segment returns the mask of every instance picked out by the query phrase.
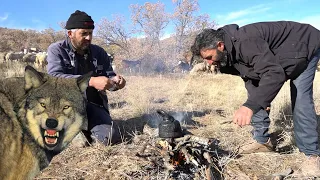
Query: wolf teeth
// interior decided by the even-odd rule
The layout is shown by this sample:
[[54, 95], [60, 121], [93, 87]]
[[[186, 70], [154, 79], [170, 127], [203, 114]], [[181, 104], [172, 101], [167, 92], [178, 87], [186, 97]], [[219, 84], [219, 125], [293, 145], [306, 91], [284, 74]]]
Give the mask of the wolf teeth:
[[49, 135], [46, 130], [44, 133], [44, 136], [53, 137], [57, 137], [58, 139], [59, 135], [59, 132], [58, 131], [53, 135]]
[[56, 144], [57, 142], [57, 138], [55, 138], [54, 142], [49, 142], [46, 136], [45, 139], [45, 140], [47, 144]]

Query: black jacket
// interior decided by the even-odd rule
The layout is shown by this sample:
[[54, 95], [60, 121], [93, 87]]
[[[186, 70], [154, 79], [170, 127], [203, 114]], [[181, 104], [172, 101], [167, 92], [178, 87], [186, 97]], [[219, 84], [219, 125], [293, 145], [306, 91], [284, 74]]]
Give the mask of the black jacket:
[[234, 24], [225, 26], [219, 29], [225, 33], [224, 38], [225, 48], [228, 53], [228, 66], [221, 68], [221, 72], [231, 74], [240, 75], [245, 82], [248, 93], [248, 99], [244, 105], [252, 109], [255, 113], [261, 109], [270, 105], [272, 101], [280, 90], [286, 80], [296, 78], [306, 69], [308, 62], [316, 51], [320, 48], [320, 31], [310, 25], [287, 21], [281, 21], [277, 22], [265, 22], [250, 24], [239, 28], [239, 26]]

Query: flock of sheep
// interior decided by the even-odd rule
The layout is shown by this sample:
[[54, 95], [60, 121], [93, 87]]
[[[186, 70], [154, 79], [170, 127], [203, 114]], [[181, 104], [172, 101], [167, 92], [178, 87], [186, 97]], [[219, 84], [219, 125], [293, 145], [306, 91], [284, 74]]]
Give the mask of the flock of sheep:
[[32, 53], [28, 53], [24, 54], [23, 52], [8, 52], [6, 53], [0, 52], [0, 61], [1, 63], [5, 62], [14, 61], [18, 61], [30, 63], [34, 63], [36, 67], [40, 67], [43, 68], [45, 67], [47, 63], [46, 59], [47, 57], [47, 53], [45, 52]]
[[[0, 52], [0, 63], [13, 61], [17, 61], [30, 63], [34, 63], [35, 67], [40, 68], [44, 68], [47, 64], [46, 57], [47, 59], [47, 53], [45, 52], [40, 52], [36, 53], [32, 52], [33, 53], [14, 52], [10, 52], [4, 53], [5, 52]], [[195, 58], [193, 56], [191, 62], [187, 63], [183, 61], [179, 61], [179, 64], [175, 67], [174, 68], [173, 72], [178, 72], [183, 73], [190, 72], [190, 74], [208, 73], [212, 73], [214, 74], [218, 73], [218, 72], [215, 66], [209, 64], [201, 58]]]

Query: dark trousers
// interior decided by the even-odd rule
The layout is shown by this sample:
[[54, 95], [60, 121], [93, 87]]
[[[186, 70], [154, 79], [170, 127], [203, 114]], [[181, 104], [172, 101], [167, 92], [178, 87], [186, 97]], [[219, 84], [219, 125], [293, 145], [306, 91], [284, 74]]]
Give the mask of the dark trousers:
[[[315, 54], [309, 61], [309, 63], [305, 71], [298, 76], [297, 78], [290, 81], [291, 100], [293, 116], [294, 130], [296, 144], [300, 151], [307, 155], [320, 155], [318, 135], [317, 129], [319, 122], [316, 115], [313, 99], [313, 83], [318, 61], [320, 57], [320, 48]], [[265, 143], [271, 135], [268, 132], [270, 123], [269, 114], [265, 110], [261, 110], [253, 116], [252, 121], [252, 125], [254, 128], [253, 133], [254, 139], [261, 143]]]
[[85, 136], [86, 136], [89, 141], [89, 142], [93, 140], [91, 138], [96, 139], [106, 145], [110, 144], [114, 144], [120, 142], [121, 140], [119, 129], [115, 126], [109, 113], [105, 108], [98, 105], [93, 104], [89, 102], [87, 105], [88, 128], [89, 131], [84, 131]]

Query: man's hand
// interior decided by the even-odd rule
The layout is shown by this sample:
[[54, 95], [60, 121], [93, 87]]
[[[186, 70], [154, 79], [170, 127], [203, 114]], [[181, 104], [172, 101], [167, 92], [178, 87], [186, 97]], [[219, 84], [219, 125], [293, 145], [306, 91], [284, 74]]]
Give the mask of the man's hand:
[[233, 122], [238, 125], [241, 126], [249, 125], [251, 121], [252, 115], [253, 117], [253, 112], [250, 108], [243, 106], [241, 106], [235, 113], [233, 118]]
[[119, 89], [120, 89], [124, 88], [126, 84], [126, 80], [121, 76], [119, 76], [120, 78], [120, 80], [118, 84]]
[[112, 78], [112, 79], [117, 86], [118, 89], [120, 89], [124, 88], [126, 84], [126, 80], [121, 76], [120, 75], [116, 75], [116, 76]]
[[97, 77], [91, 77], [89, 82], [89, 86], [93, 87], [98, 90], [104, 91], [104, 90], [112, 88], [115, 84], [115, 82], [108, 78], [104, 76], [99, 76]]

